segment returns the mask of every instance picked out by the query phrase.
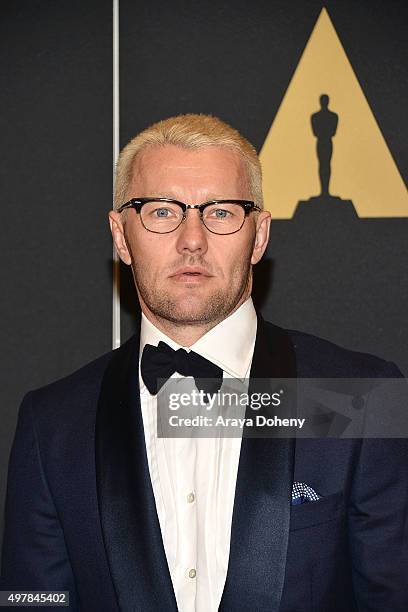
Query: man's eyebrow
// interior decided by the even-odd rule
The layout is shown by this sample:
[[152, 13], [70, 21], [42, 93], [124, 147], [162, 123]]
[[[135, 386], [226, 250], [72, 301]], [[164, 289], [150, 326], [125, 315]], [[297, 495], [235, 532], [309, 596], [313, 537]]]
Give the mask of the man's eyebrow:
[[139, 197], [144, 197], [151, 198], [158, 197], [156, 198], [178, 199], [175, 195], [172, 195], [168, 192], [162, 192], [154, 190], [150, 190], [152, 191], [147, 192], [141, 196], [136, 196]]

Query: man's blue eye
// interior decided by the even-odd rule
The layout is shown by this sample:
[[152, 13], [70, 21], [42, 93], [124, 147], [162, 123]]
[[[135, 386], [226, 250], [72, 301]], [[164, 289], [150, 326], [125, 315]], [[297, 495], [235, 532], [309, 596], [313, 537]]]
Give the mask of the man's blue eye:
[[230, 215], [229, 211], [222, 209], [216, 209], [212, 212], [215, 213], [215, 217], [219, 219], [223, 219], [227, 218], [228, 215]]
[[159, 208], [154, 211], [157, 217], [159, 217], [166, 218], [170, 212], [169, 209], [163, 208]]

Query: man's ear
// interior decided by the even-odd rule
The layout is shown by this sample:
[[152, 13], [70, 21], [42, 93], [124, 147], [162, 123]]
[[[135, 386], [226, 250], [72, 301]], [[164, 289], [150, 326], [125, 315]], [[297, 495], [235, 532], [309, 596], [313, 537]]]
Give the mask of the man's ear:
[[109, 220], [110, 228], [117, 253], [121, 260], [127, 265], [131, 265], [131, 258], [125, 238], [123, 220], [120, 213], [113, 210], [109, 212]]
[[263, 211], [259, 213], [256, 222], [256, 231], [255, 242], [254, 246], [251, 260], [251, 264], [254, 265], [258, 263], [262, 257], [267, 247], [269, 239], [269, 235], [271, 219], [271, 214], [267, 211]]

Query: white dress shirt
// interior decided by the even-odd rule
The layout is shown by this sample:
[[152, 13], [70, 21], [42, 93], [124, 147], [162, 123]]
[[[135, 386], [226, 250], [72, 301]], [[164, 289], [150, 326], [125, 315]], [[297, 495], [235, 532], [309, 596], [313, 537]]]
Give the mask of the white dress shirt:
[[[241, 443], [241, 437], [191, 438], [157, 438], [157, 397], [150, 394], [141, 378], [139, 365], [139, 377], [141, 406], [148, 463], [164, 547], [179, 611], [184, 612], [217, 612], [220, 603], [226, 578], [229, 556], [232, 515]], [[208, 332], [189, 348], [222, 368], [224, 377], [244, 379], [249, 377], [256, 335], [257, 321], [252, 299], [250, 297], [239, 309]], [[140, 356], [146, 343], [156, 346], [163, 341], [175, 350], [182, 348], [155, 327], [146, 317], [142, 314], [140, 341]], [[175, 373], [172, 378], [181, 376]]]

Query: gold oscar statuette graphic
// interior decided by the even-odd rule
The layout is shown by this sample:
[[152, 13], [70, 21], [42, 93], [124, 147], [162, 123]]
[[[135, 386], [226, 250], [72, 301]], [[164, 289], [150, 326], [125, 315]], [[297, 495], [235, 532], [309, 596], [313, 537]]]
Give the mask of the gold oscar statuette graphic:
[[407, 190], [392, 156], [327, 12], [323, 7], [262, 148], [260, 155], [264, 176], [264, 189], [265, 207], [275, 219], [291, 219], [300, 200], [315, 199], [320, 196], [328, 198], [328, 206], [333, 201], [351, 200], [360, 218], [408, 217], [408, 197]]

